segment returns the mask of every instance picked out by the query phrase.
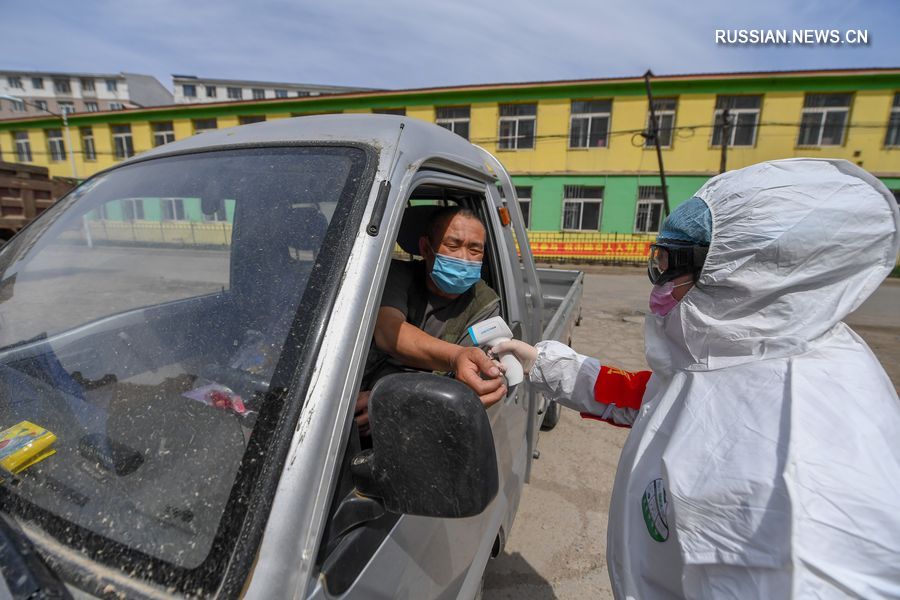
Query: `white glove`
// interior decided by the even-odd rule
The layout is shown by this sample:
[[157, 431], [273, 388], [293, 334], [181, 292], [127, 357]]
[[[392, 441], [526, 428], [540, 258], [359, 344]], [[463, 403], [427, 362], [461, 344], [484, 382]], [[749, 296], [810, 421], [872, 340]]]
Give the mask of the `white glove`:
[[521, 364], [525, 373], [529, 372], [534, 363], [537, 358], [538, 352], [536, 348], [520, 340], [509, 340], [511, 341], [502, 342], [492, 347], [493, 354], [497, 355], [508, 352], [513, 353]]

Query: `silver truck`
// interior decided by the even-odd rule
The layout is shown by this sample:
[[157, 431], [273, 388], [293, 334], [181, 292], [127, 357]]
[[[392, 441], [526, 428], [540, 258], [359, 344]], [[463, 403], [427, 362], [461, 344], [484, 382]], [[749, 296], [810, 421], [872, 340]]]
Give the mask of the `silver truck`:
[[78, 597], [419, 598], [472, 598], [479, 594], [488, 559], [499, 554], [511, 529], [543, 420], [552, 428], [554, 410], [525, 383], [512, 387], [505, 398], [486, 410], [471, 389], [451, 377], [419, 372], [392, 374], [377, 382], [370, 399], [371, 437], [358, 434], [354, 408], [389, 265], [406, 255], [403, 240], [423, 235], [422, 206], [459, 205], [477, 212], [488, 230], [482, 279], [499, 294], [504, 319], [521, 340], [569, 339], [580, 313], [581, 272], [535, 269], [511, 179], [495, 157], [443, 128], [404, 117], [342, 114], [275, 121], [205, 133], [160, 147], [90, 178], [0, 249], [0, 565], [8, 594], [25, 598], [39, 590]]

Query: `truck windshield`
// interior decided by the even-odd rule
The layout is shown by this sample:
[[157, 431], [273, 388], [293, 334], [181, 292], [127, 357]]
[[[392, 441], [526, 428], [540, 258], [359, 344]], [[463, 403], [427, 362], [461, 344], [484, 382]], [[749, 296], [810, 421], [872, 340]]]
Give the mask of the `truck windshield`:
[[268, 452], [271, 431], [278, 419], [289, 376], [309, 351], [285, 340], [301, 340], [314, 323], [298, 306], [315, 306], [325, 292], [320, 260], [333, 251], [328, 240], [341, 238], [348, 210], [362, 185], [367, 153], [358, 147], [303, 147], [223, 150], [148, 160], [103, 173], [79, 187], [0, 251], [0, 480], [1, 508], [28, 519], [61, 541], [133, 573], [141, 563], [150, 576], [224, 567], [237, 535], [247, 510], [245, 497]]

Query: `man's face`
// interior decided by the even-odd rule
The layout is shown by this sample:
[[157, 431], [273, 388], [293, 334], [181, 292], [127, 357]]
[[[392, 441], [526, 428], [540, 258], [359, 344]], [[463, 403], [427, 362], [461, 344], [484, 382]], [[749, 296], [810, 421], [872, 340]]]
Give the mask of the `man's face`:
[[476, 219], [460, 215], [457, 215], [447, 222], [440, 243], [431, 242], [426, 235], [419, 240], [420, 252], [427, 262], [428, 271], [431, 272], [435, 259], [434, 252], [456, 258], [472, 261], [482, 261], [484, 256], [485, 230], [482, 224]]

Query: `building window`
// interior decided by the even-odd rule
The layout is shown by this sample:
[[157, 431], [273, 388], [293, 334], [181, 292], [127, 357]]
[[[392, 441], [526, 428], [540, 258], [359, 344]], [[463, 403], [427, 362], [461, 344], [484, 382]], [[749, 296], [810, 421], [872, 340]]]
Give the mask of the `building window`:
[[379, 109], [373, 109], [371, 113], [375, 114], [394, 115], [405, 116], [406, 113], [405, 108], [383, 108]]
[[82, 127], [80, 130], [82, 145], [83, 158], [87, 161], [92, 161], [96, 160], [96, 152], [93, 134], [91, 127]]
[[183, 199], [177, 198], [166, 198], [161, 200], [162, 206], [162, 216], [165, 221], [185, 220], [185, 212]]
[[[657, 122], [658, 128], [657, 132], [660, 146], [666, 148], [672, 147], [677, 102], [677, 98], [658, 98], [654, 100], [654, 110]], [[645, 147], [655, 147], [653, 139], [648, 137], [645, 143]], [[650, 114], [648, 109], [647, 122], [647, 129], [650, 130]]]
[[216, 86], [205, 86], [205, 91], [207, 99], [208, 98], [216, 98], [217, 96], [217, 90]]
[[192, 98], [196, 97], [196, 85], [192, 84], [182, 84], [182, 90], [183, 96], [187, 98]]
[[571, 104], [570, 131], [570, 148], [608, 147], [608, 142], [611, 107], [612, 102], [608, 100], [573, 100]]
[[727, 113], [729, 128], [727, 142], [729, 146], [754, 146], [762, 101], [762, 96], [718, 96], [716, 102], [716, 109], [714, 113], [714, 125], [711, 145], [716, 146], [722, 146], [724, 119]]
[[531, 210], [532, 188], [531, 186], [516, 186], [515, 189], [525, 225], [526, 229], [530, 229], [531, 225]]
[[213, 130], [217, 129], [217, 122], [216, 118], [212, 118], [208, 119], [193, 119], [194, 132], [195, 134], [202, 133], [206, 131]]
[[119, 160], [131, 157], [134, 153], [131, 129], [130, 125], [111, 125], [114, 153], [114, 157]]
[[17, 159], [20, 162], [32, 162], [33, 159], [30, 144], [28, 132], [22, 131], [12, 133], [15, 144]]
[[54, 78], [53, 80], [54, 90], [56, 93], [67, 94], [71, 93], [70, 80], [67, 78]]
[[202, 217], [203, 221], [210, 222], [227, 222], [227, 211], [225, 205], [225, 201], [219, 203], [218, 208], [212, 214], [202, 213]]
[[502, 104], [498, 107], [500, 111], [499, 126], [499, 149], [513, 150], [534, 148], [537, 104]]
[[108, 92], [118, 92], [117, 80], [113, 79], [106, 79], [105, 82], [106, 88]]
[[897, 92], [894, 97], [893, 104], [889, 120], [886, 138], [885, 139], [885, 146], [892, 147], [896, 147], [900, 146], [900, 92]]
[[99, 110], [99, 106], [97, 102], [89, 101], [90, 102], [85, 102], [85, 108], [87, 112], [98, 112]]
[[95, 92], [95, 84], [93, 79], [86, 78], [82, 78], [80, 81], [81, 88], [83, 93], [88, 92]]
[[600, 227], [604, 187], [600, 186], [585, 186], [567, 185], [564, 189], [563, 219], [562, 228], [566, 230], [591, 231], [598, 231]]
[[638, 199], [636, 207], [634, 233], [657, 233], [660, 229], [662, 223], [664, 202], [663, 197], [663, 188], [660, 186], [639, 186], [638, 191]]
[[297, 97], [307, 97], [311, 95], [309, 91], [299, 90], [295, 93]]
[[66, 101], [58, 101], [57, 103], [59, 111], [66, 114], [70, 114], [75, 112], [75, 107], [74, 102]]
[[255, 99], [264, 99], [265, 97], [265, 89], [253, 88], [252, 91], [252, 98]]
[[44, 82], [42, 77], [34, 77], [31, 79], [32, 85], [33, 89], [44, 89]]
[[230, 99], [235, 99], [239, 100], [242, 99], [242, 88], [236, 87], [227, 87], [227, 97]]
[[250, 116], [239, 116], [238, 119], [240, 125], [252, 124], [266, 121], [265, 115], [252, 115]]
[[109, 107], [112, 110], [124, 110], [125, 107], [123, 103], [117, 102], [110, 102]]
[[274, 91], [276, 99], [277, 98], [287, 98], [288, 96], [288, 91], [284, 89], [277, 89]]
[[157, 122], [151, 124], [154, 138], [153, 141], [155, 147], [159, 146], [175, 141], [173, 122]]
[[843, 144], [852, 96], [851, 94], [806, 94], [804, 101], [800, 129], [797, 146], [838, 146]]
[[470, 110], [470, 106], [460, 106], [456, 107], [436, 107], [436, 124], [449, 130], [459, 135], [465, 139], [469, 140]]
[[125, 219], [130, 221], [139, 220], [144, 220], [145, 218], [143, 199], [126, 199], [121, 201], [122, 213]]
[[61, 129], [50, 129], [45, 131], [51, 161], [64, 161], [66, 158], [66, 151]]
[[35, 104], [36, 108], [37, 108], [42, 111], [49, 112], [48, 107], [48, 102], [43, 100], [36, 100], [34, 104]]
[[8, 76], [7, 78], [8, 84], [10, 88], [23, 89], [23, 85], [21, 77], [17, 76]]
[[27, 107], [23, 100], [13, 99], [9, 101], [11, 105], [11, 110], [15, 112], [27, 112]]

